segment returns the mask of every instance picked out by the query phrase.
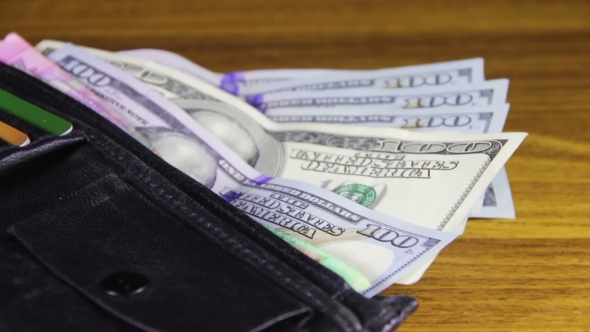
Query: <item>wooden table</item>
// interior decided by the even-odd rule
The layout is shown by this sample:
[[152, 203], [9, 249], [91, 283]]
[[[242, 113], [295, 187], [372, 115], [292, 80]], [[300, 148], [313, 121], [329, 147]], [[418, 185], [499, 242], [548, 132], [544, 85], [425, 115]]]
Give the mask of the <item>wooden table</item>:
[[43, 38], [58, 39], [109, 50], [149, 47], [167, 49], [181, 54], [208, 68], [220, 72], [241, 69], [293, 67], [368, 68], [389, 67], [485, 56], [487, 78], [510, 78], [509, 101], [512, 105], [505, 131], [525, 131], [531, 134], [507, 165], [517, 211], [517, 220], [471, 220], [464, 235], [446, 249], [419, 283], [412, 286], [392, 286], [385, 294], [408, 293], [417, 297], [422, 306], [398, 331], [590, 331], [590, 130], [590, 1], [391, 1], [301, 0], [297, 1], [227, 0], [162, 1], [96, 0], [60, 1], [34, 0], [0, 1], [1, 35], [14, 30], [35, 44]]

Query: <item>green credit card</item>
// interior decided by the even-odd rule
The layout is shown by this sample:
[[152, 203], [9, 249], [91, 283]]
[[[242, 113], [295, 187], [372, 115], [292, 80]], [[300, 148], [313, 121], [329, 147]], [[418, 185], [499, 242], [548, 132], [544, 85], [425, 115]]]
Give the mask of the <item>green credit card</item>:
[[0, 89], [0, 110], [12, 115], [51, 134], [59, 136], [65, 135], [71, 131], [73, 127], [71, 123], [40, 108], [12, 94]]

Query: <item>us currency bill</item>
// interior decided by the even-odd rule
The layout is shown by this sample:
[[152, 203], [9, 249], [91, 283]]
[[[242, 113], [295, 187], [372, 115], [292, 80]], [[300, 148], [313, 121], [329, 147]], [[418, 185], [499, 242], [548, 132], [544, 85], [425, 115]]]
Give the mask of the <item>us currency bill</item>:
[[[83, 49], [91, 54], [104, 60], [124, 71], [134, 76], [150, 86], [169, 100], [198, 99], [219, 101], [240, 108], [252, 109], [252, 106], [244, 101], [209, 84], [203, 84], [204, 82], [186, 74], [182, 74], [182, 78], [187, 78], [194, 82], [198, 82], [198, 89], [193, 87], [185, 81], [176, 79], [167, 74], [172, 70], [175, 74], [180, 72], [153, 61], [126, 55], [118, 54], [96, 49], [84, 47]], [[44, 40], [35, 46], [37, 50], [46, 55], [66, 45], [65, 43], [51, 40]]]
[[280, 115], [282, 110], [291, 109], [338, 107], [353, 107], [368, 110], [373, 107], [387, 107], [391, 109], [453, 107], [453, 108], [505, 104], [508, 86], [508, 79], [499, 79], [480, 83], [432, 88], [408, 89], [353, 89], [342, 91], [329, 90], [325, 91], [312, 91], [286, 92], [254, 95], [245, 99], [263, 113], [270, 115]]
[[[252, 88], [258, 85], [263, 85], [279, 83], [297, 79], [318, 78], [328, 76], [360, 75], [373, 72], [392, 70], [396, 68], [387, 68], [383, 69], [363, 70], [318, 69], [268, 69], [258, 70], [238, 71], [227, 73], [223, 76], [222, 80], [230, 90], [237, 88], [240, 89], [247, 89]], [[477, 58], [472, 60], [479, 61]], [[483, 58], [481, 60], [483, 67]], [[142, 56], [136, 53], [135, 55]], [[482, 77], [483, 79], [483, 70]]]
[[[475, 134], [502, 132], [508, 113], [509, 105], [504, 104], [486, 106], [458, 108], [445, 107], [421, 109], [402, 109], [392, 110], [385, 107], [367, 110], [352, 108], [318, 108], [288, 109], [281, 111], [281, 115], [268, 116], [271, 120], [281, 123], [329, 123], [348, 124], [381, 127], [395, 127], [418, 131], [430, 132], [435, 131], [450, 131]], [[510, 187], [504, 167], [481, 198], [480, 210], [474, 209], [469, 216], [481, 218], [515, 218], [515, 212]]]
[[[358, 128], [346, 132], [340, 127], [339, 136], [325, 133], [336, 126], [309, 125], [280, 125], [267, 122], [263, 125], [264, 116], [255, 121], [230, 106], [211, 101], [189, 101], [175, 101], [180, 106], [201, 124], [213, 133], [257, 169], [263, 169], [271, 159], [288, 159], [277, 163], [283, 165], [278, 174], [283, 177], [298, 179], [324, 187], [378, 211], [393, 213], [410, 222], [433, 228], [462, 232], [471, 206], [479, 199], [490, 179], [482, 179], [481, 188], [469, 189], [480, 173], [485, 173], [489, 162], [484, 156], [470, 174], [464, 169], [456, 169], [457, 174], [436, 174], [432, 168], [426, 176], [407, 176], [403, 173], [410, 169], [414, 171], [420, 168], [396, 163], [409, 162], [415, 165], [421, 162], [425, 164], [447, 162], [476, 158], [474, 154], [461, 152], [457, 155], [439, 155], [418, 149], [408, 154], [398, 151], [404, 156], [387, 154], [363, 154], [367, 140], [389, 137], [396, 129], [373, 128], [382, 132], [381, 137], [366, 126], [360, 135]], [[416, 282], [426, 270], [428, 263], [414, 274], [402, 279], [398, 283], [410, 284]], [[414, 203], [422, 200], [429, 203], [429, 209], [424, 209]], [[401, 173], [386, 174], [388, 166], [398, 171], [404, 168]], [[458, 138], [480, 137], [486, 135], [467, 135], [457, 134]], [[379, 161], [389, 158], [387, 167], [380, 168]], [[462, 176], [475, 176], [468, 181], [459, 180]], [[467, 207], [464, 211], [453, 211], [459, 206]], [[485, 153], [496, 154], [495, 147]], [[470, 201], [463, 201], [461, 197], [470, 196]], [[442, 181], [437, 184], [422, 181]], [[367, 173], [366, 169], [372, 169], [374, 173]], [[437, 169], [443, 173], [444, 167]], [[438, 197], [444, 191], [444, 197]], [[460, 182], [459, 187], [452, 187]], [[440, 223], [432, 222], [443, 219]], [[441, 135], [447, 137], [449, 132]], [[444, 181], [445, 175], [450, 176]]]
[[509, 108], [508, 104], [489, 105], [460, 108], [447, 107], [416, 109], [391, 109], [387, 107], [374, 107], [369, 109], [359, 108], [322, 108], [286, 109], [279, 115], [268, 115], [267, 117], [276, 123], [307, 123], [344, 124], [380, 127], [401, 128], [416, 131], [450, 131], [477, 134], [492, 132], [501, 132], [507, 119]]
[[[168, 98], [177, 102], [191, 96], [197, 96], [198, 100], [218, 101], [229, 104], [236, 107], [241, 111], [253, 118], [258, 122], [269, 121], [257, 111], [242, 101], [233, 96], [191, 77], [149, 61], [135, 59], [135, 58], [122, 56], [102, 51], [90, 50], [95, 54], [108, 61], [115, 64], [120, 68], [134, 75], [144, 82], [149, 84], [156, 90]], [[480, 196], [484, 194], [485, 186], [490, 182], [493, 171], [493, 168], [489, 168], [486, 174], [491, 175], [489, 179], [481, 178], [478, 184], [484, 187], [479, 192], [471, 190], [468, 194], [469, 201], [459, 199], [461, 203], [461, 212], [453, 214], [453, 222], [444, 224], [445, 229], [454, 229], [460, 226], [467, 217], [469, 209]], [[380, 193], [383, 198], [389, 197], [393, 191], [383, 191], [379, 189], [384, 187], [382, 185], [376, 186], [372, 182], [362, 178], [358, 182], [353, 174], [344, 175], [339, 174], [348, 181], [362, 183], [367, 182], [365, 191], [370, 192], [369, 187], [375, 191]], [[272, 174], [282, 174], [277, 172], [280, 168], [281, 163], [261, 163], [255, 166], [263, 173]], [[441, 190], [441, 188], [422, 188], [419, 186], [410, 190], [418, 190], [414, 192], [419, 197], [421, 192], [424, 192], [427, 198], [432, 199], [429, 195]], [[441, 200], [435, 200], [431, 202], [437, 206], [429, 211], [433, 212], [437, 212], [441, 218], [449, 212], [448, 207], [439, 206]], [[248, 151], [253, 151], [253, 148], [243, 149], [246, 153], [241, 156], [248, 161], [258, 160], [255, 156], [256, 153], [248, 154]], [[405, 209], [407, 214], [411, 216], [414, 209], [410, 208], [413, 205], [404, 203], [400, 210], [395, 210], [396, 216], [401, 210]], [[303, 179], [307, 182], [311, 182], [309, 176], [294, 173], [297, 179]], [[320, 125], [317, 129], [318, 132], [325, 131], [326, 127], [332, 128], [333, 126]], [[49, 49], [48, 44], [44, 42], [37, 46], [41, 49]], [[425, 220], [423, 216], [415, 215], [416, 222], [418, 223]], [[322, 179], [321, 184], [326, 181], [327, 175], [323, 174], [316, 177]], [[348, 126], [344, 131], [346, 137], [352, 127]], [[463, 191], [455, 195], [459, 198], [465, 196]], [[391, 211], [391, 209], [385, 208], [383, 204], [380, 206], [386, 211]], [[433, 223], [430, 227], [437, 228], [437, 223]], [[352, 197], [343, 190], [342, 194]], [[390, 133], [396, 130], [387, 129], [387, 132]], [[510, 156], [509, 149], [503, 149]], [[426, 182], [417, 182], [424, 186]], [[269, 169], [264, 167], [274, 166], [274, 168]], [[336, 150], [337, 146], [328, 148]], [[223, 123], [221, 123], [220, 128], [223, 128]], [[280, 160], [285, 160], [282, 155]], [[444, 197], [449, 198], [452, 194]], [[397, 194], [402, 193], [400, 189]], [[455, 172], [456, 175], [462, 172]], [[389, 182], [395, 179], [388, 179]], [[390, 201], [388, 198], [383, 201]], [[379, 206], [372, 207], [379, 209]], [[309, 128], [306, 124], [305, 129]], [[374, 132], [371, 128], [370, 133]], [[443, 191], [447, 192], [446, 187]], [[362, 196], [365, 192], [361, 191]], [[336, 188], [327, 188], [333, 190]], [[339, 134], [344, 135], [341, 131]], [[337, 184], [335, 181], [332, 185]], [[229, 131], [234, 130], [234, 127]], [[501, 159], [496, 159], [497, 162]], [[352, 151], [349, 153], [356, 153]]]
[[[128, 118], [148, 139], [163, 159], [181, 170], [256, 220], [268, 226], [321, 246], [322, 250], [342, 260], [360, 271], [370, 282], [370, 286], [359, 291], [368, 296], [375, 295], [418, 264], [428, 259], [432, 252], [438, 251], [455, 238], [455, 234], [427, 229], [368, 209], [359, 204], [350, 205], [350, 201], [342, 196], [306, 183], [263, 175], [254, 169], [184, 111], [144, 84], [122, 71], [72, 45], [68, 45], [48, 55], [60, 67], [78, 77], [83, 84], [94, 86], [102, 99], [124, 111]], [[508, 138], [513, 145], [521, 135], [515, 134], [514, 138]]]
[[[300, 179], [323, 187], [351, 198], [360, 204], [385, 213], [393, 211], [402, 219], [428, 227], [443, 229], [447, 225], [433, 224], [432, 220], [439, 220], [456, 206], [462, 205], [460, 197], [466, 192], [474, 176], [482, 171], [484, 175], [488, 166], [475, 161], [469, 171], [458, 166], [469, 163], [478, 153], [463, 153], [439, 155], [440, 151], [420, 149], [402, 157], [365, 155], [365, 144], [388, 139], [399, 141], [412, 141], [412, 132], [388, 128], [378, 128], [326, 125], [309, 123], [301, 124], [278, 124], [255, 112], [249, 114], [215, 101], [189, 100], [178, 100], [174, 102], [189, 113], [197, 121], [220, 139], [246, 161], [262, 173], [294, 179]], [[448, 197], [435, 199], [436, 208], [418, 211], [408, 202], [418, 201], [430, 192], [432, 194], [438, 191], [444, 193]], [[492, 180], [493, 174], [484, 185], [484, 190], [471, 192], [470, 203], [465, 204], [467, 208], [449, 220], [451, 230], [468, 216], [470, 206], [485, 192], [485, 186]], [[433, 142], [440, 139], [464, 139], [470, 135], [445, 133], [429, 134]], [[390, 158], [388, 162], [380, 163], [375, 160]], [[497, 150], [500, 154], [506, 146]], [[404, 154], [397, 150], [391, 153]], [[325, 134], [329, 131], [339, 134]], [[421, 163], [427, 163], [423, 168]]]
[[478, 83], [484, 81], [484, 66], [482, 58], [439, 63], [366, 71], [347, 74], [335, 74], [328, 76], [323, 76], [285, 80], [264, 84], [249, 86], [237, 84], [231, 89], [225, 89], [236, 95], [248, 96], [260, 94], [268, 94], [284, 92], [305, 91], [339, 91], [362, 88], [411, 89], [430, 87], [439, 87], [451, 85]]
[[173, 68], [197, 78], [222, 88], [231, 93], [238, 95], [247, 95], [287, 91], [308, 90], [318, 90], [377, 87], [384, 88], [415, 88], [429, 86], [440, 86], [452, 84], [464, 84], [475, 83], [484, 81], [484, 67], [483, 58], [479, 58], [420, 65], [368, 70], [301, 69], [284, 69], [240, 71], [222, 74], [212, 72], [175, 53], [163, 50], [151, 49], [117, 51], [116, 53], [155, 61], [168, 67]]

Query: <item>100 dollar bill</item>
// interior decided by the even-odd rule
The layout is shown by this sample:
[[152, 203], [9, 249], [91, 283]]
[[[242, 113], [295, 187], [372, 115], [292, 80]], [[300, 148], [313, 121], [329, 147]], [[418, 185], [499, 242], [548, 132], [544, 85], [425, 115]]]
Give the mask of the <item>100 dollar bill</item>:
[[[334, 191], [372, 209], [386, 213], [395, 211], [395, 215], [405, 220], [428, 227], [442, 229], [447, 226], [452, 229], [468, 216], [470, 208], [484, 192], [486, 187], [524, 137], [519, 134], [468, 135], [451, 133], [421, 134], [399, 129], [328, 125], [310, 123], [302, 124], [281, 124], [273, 122], [256, 112], [247, 114], [227, 105], [212, 101], [178, 101], [177, 103], [204, 127], [214, 134], [242, 158], [262, 173], [293, 179], [299, 179]], [[416, 203], [422, 200], [430, 204], [428, 209], [417, 208]]]
[[508, 104], [479, 106], [460, 108], [445, 107], [420, 109], [391, 109], [387, 107], [374, 107], [369, 109], [359, 108], [322, 108], [286, 109], [279, 115], [266, 115], [270, 120], [280, 123], [303, 123], [360, 125], [365, 126], [399, 128], [417, 131], [451, 131], [478, 134], [492, 132], [501, 132], [507, 118], [509, 108]]
[[[183, 74], [181, 79], [177, 79], [174, 75], [169, 75], [169, 72], [180, 73], [179, 71], [167, 67], [153, 61], [122, 54], [118, 54], [96, 49], [84, 47], [83, 49], [87, 52], [106, 61], [149, 85], [169, 100], [198, 99], [219, 101], [240, 108], [252, 109], [253, 107], [244, 101], [211, 85], [186, 74]], [[65, 43], [51, 40], [44, 40], [35, 46], [37, 50], [47, 55], [60, 48], [66, 45]], [[186, 82], [182, 78], [187, 78], [193, 81], [199, 82], [199, 88], [197, 89]]]
[[236, 85], [232, 93], [247, 96], [259, 94], [269, 94], [282, 92], [305, 91], [328, 91], [332, 90], [339, 91], [363, 88], [411, 89], [430, 87], [439, 87], [451, 85], [478, 83], [484, 81], [484, 73], [483, 58], [419, 65], [386, 69], [362, 71], [346, 74], [334, 74], [323, 76], [285, 80], [252, 86]]
[[[508, 114], [509, 104], [493, 105], [476, 107], [454, 108], [447, 107], [420, 109], [401, 109], [393, 110], [386, 107], [365, 110], [361, 108], [318, 108], [288, 109], [281, 111], [281, 115], [267, 116], [273, 121], [283, 123], [332, 123], [382, 127], [397, 127], [420, 132], [449, 131], [474, 134], [502, 132]], [[495, 177], [482, 198], [482, 205], [480, 211], [472, 211], [471, 216], [482, 218], [514, 218], [515, 214], [511, 191], [506, 172], [503, 168], [499, 175]]]
[[[377, 128], [344, 126], [308, 124], [302, 125], [274, 124], [257, 112], [248, 117], [230, 106], [216, 102], [200, 101], [175, 101], [196, 120], [257, 169], [263, 169], [286, 178], [299, 179], [324, 187], [375, 210], [391, 213], [413, 223], [441, 230], [460, 231], [473, 205], [484, 192], [491, 180], [524, 137], [524, 134], [507, 134], [469, 135], [445, 133], [428, 135], [387, 128]], [[427, 266], [412, 277], [401, 279], [401, 283], [412, 283], [418, 280]], [[278, 165], [280, 170], [272, 169]]]
[[402, 90], [394, 89], [354, 89], [342, 91], [329, 90], [325, 91], [312, 91], [286, 92], [256, 95], [246, 98], [248, 102], [264, 113], [270, 115], [280, 115], [281, 110], [292, 109], [301, 109], [313, 107], [353, 107], [368, 110], [373, 107], [387, 107], [391, 109], [453, 107], [453, 108], [505, 104], [508, 86], [508, 80], [500, 79], [480, 83], [433, 88], [407, 89]]
[[436, 231], [410, 224], [400, 220], [365, 208], [358, 204], [350, 205], [346, 198], [315, 186], [291, 180], [268, 177], [256, 171], [193, 119], [190, 115], [137, 80], [107, 63], [69, 44], [48, 56], [62, 68], [75, 75], [85, 84], [94, 86], [102, 99], [125, 111], [127, 117], [148, 139], [157, 152], [168, 162], [180, 169], [261, 223], [322, 246], [322, 249], [361, 271], [372, 283], [361, 292], [369, 297], [378, 293], [422, 261], [428, 260], [432, 252], [438, 251], [455, 238], [454, 234]]
[[119, 54], [155, 61], [168, 67], [173, 68], [221, 88], [231, 93], [239, 95], [247, 95], [288, 90], [318, 90], [369, 87], [404, 88], [414, 88], [428, 86], [440, 86], [454, 84], [466, 84], [484, 81], [484, 71], [483, 58], [478, 58], [421, 65], [407, 66], [381, 69], [363, 70], [311, 69], [272, 69], [240, 71], [223, 74], [216, 73], [202, 67], [179, 55], [165, 50], [149, 49], [138, 49], [115, 52]]

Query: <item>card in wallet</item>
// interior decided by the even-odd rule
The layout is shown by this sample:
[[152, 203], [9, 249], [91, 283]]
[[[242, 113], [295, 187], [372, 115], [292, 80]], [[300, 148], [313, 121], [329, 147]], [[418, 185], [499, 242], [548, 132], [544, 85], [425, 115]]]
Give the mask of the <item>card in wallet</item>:
[[65, 120], [17, 97], [1, 89], [0, 90], [0, 110], [10, 114], [39, 128], [51, 134], [59, 136], [69, 133], [72, 129], [72, 124]]
[[24, 146], [30, 143], [30, 138], [26, 134], [19, 130], [1, 121], [0, 122], [0, 139], [12, 145], [17, 146]]

